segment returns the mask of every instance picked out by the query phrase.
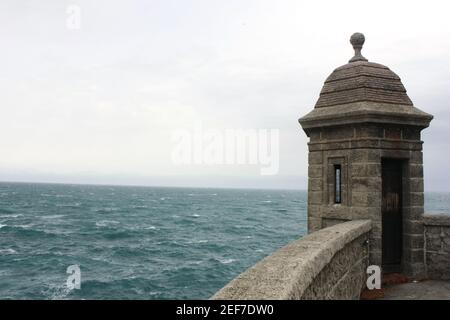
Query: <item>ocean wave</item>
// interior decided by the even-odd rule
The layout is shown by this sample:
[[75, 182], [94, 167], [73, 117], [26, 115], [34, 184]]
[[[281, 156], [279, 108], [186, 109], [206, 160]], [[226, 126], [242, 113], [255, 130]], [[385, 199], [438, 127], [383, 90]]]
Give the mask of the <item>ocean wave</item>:
[[7, 226], [6, 224], [0, 224], [0, 229]]
[[77, 202], [73, 203], [65, 204], [58, 203], [55, 205], [56, 207], [69, 208], [77, 208], [81, 206], [83, 204], [80, 202]]
[[113, 220], [100, 220], [102, 221], [98, 221], [94, 224], [98, 227], [108, 227], [108, 226], [120, 224], [120, 222]]
[[7, 232], [13, 232], [19, 236], [30, 237], [40, 237], [44, 236], [47, 237], [55, 237], [58, 235], [54, 233], [49, 231], [31, 229], [32, 225], [12, 225], [14, 226], [12, 226], [8, 225], [1, 228]]
[[54, 300], [63, 300], [67, 299], [68, 295], [74, 290], [70, 288], [65, 284], [60, 284], [62, 285], [50, 285], [47, 289], [42, 291], [42, 293], [47, 299]]
[[0, 249], [0, 254], [15, 254], [17, 253], [14, 249], [8, 248], [6, 249]]
[[236, 259], [228, 258], [230, 259], [219, 259], [221, 258], [217, 259], [220, 263], [225, 264], [230, 264], [236, 261]]
[[149, 207], [146, 205], [132, 205], [131, 208], [136, 209], [145, 209]]
[[232, 227], [239, 229], [253, 229], [254, 227], [255, 226], [247, 225], [235, 225]]
[[120, 208], [114, 207], [107, 207], [103, 208], [99, 208], [94, 210], [95, 212], [100, 213], [107, 213], [114, 212], [120, 210]]
[[0, 215], [0, 218], [17, 218], [23, 216], [23, 214], [19, 213], [15, 214], [8, 214]]
[[43, 219], [56, 219], [61, 218], [67, 216], [62, 214], [57, 214], [55, 215], [45, 215], [40, 217]]

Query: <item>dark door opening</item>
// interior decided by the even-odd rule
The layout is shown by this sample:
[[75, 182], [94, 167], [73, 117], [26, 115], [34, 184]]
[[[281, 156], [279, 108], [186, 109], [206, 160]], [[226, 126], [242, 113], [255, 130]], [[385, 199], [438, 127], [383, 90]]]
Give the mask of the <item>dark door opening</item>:
[[382, 162], [382, 264], [384, 273], [401, 272], [402, 246], [402, 176], [403, 160], [383, 159]]

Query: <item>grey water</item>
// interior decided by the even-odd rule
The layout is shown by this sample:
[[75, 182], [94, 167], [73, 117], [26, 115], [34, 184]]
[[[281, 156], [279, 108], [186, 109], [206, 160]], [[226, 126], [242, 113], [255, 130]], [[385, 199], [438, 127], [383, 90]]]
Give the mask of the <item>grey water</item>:
[[[216, 189], [172, 188], [13, 183], [0, 183], [0, 299], [206, 299], [244, 270], [282, 246], [306, 234], [306, 191], [285, 190]], [[450, 207], [450, 195], [443, 193], [426, 193], [427, 212], [448, 212]], [[81, 289], [70, 289], [67, 285], [67, 268], [72, 265], [79, 265], [81, 272]]]

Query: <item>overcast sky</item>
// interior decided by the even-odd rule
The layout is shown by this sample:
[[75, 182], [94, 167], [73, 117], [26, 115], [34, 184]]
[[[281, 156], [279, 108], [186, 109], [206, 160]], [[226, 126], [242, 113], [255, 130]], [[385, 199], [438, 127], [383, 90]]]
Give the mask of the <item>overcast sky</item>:
[[[346, 63], [353, 56], [349, 38], [354, 31], [363, 32], [367, 38], [362, 54], [371, 61], [385, 64], [400, 76], [414, 105], [436, 117], [423, 133], [426, 190], [449, 190], [450, 172], [447, 158], [450, 154], [450, 25], [448, 1], [347, 1], [185, 0], [70, 1], [54, 0], [1, 0], [0, 5], [0, 163], [0, 180], [195, 186], [305, 188], [307, 171], [307, 139], [296, 120], [313, 108], [325, 79], [335, 68]], [[278, 129], [280, 133], [280, 158], [279, 175], [260, 176], [259, 167], [252, 165], [176, 165], [171, 161], [173, 132], [180, 128], [190, 130], [199, 122], [208, 129]], [[81, 10], [80, 29], [68, 28], [68, 5], [77, 5]]]

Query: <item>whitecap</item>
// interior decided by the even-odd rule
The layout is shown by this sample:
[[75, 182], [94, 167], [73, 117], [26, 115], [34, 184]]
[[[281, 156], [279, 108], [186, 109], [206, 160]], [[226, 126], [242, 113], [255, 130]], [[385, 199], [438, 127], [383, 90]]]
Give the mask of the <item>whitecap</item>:
[[193, 214], [192, 217], [199, 217], [201, 216], [197, 214]]
[[22, 216], [22, 214], [14, 214], [10, 215], [0, 215], [0, 218], [16, 218]]
[[2, 224], [0, 224], [0, 229], [6, 226], [8, 225]]
[[56, 207], [77, 207], [81, 206], [81, 203], [79, 202], [74, 202], [76, 203], [60, 204], [56, 204]]
[[229, 258], [231, 259], [219, 259], [219, 262], [223, 264], [230, 264], [236, 261], [237, 260], [233, 259]]
[[29, 224], [25, 225], [15, 225], [14, 227], [25, 229], [28, 229], [32, 227], [34, 225], [32, 224]]
[[265, 200], [261, 202], [265, 203], [272, 203], [272, 201], [270, 200]]
[[50, 285], [50, 287], [46, 290], [42, 291], [42, 293], [50, 299], [53, 300], [61, 300], [66, 299], [72, 290], [71, 288], [70, 288], [65, 284], [61, 285]]
[[100, 220], [102, 221], [98, 221], [94, 224], [98, 227], [106, 227], [110, 225], [113, 225], [120, 224], [120, 222], [112, 220]]
[[149, 227], [145, 227], [144, 229], [149, 230], [154, 230], [158, 229], [154, 226], [147, 226]]
[[0, 249], [0, 254], [14, 254], [18, 253], [13, 249], [10, 248], [6, 249]]
[[41, 216], [41, 218], [46, 219], [56, 219], [64, 217], [66, 215], [59, 214], [55, 214], [57, 215], [49, 215]]

